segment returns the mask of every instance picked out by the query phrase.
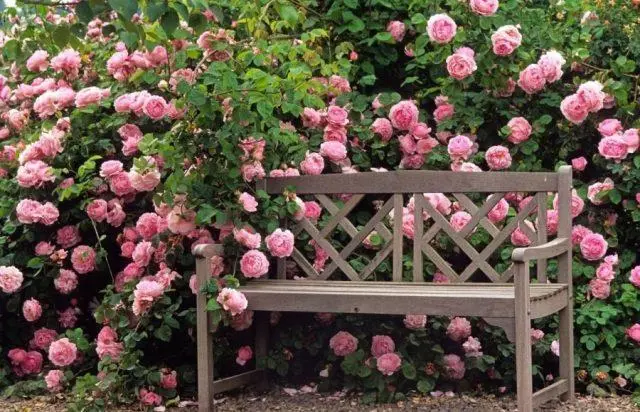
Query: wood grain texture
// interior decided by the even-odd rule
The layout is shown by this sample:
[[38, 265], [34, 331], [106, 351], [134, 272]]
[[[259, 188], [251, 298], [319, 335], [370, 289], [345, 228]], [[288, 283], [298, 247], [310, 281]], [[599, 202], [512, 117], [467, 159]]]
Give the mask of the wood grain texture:
[[515, 318], [516, 340], [516, 370], [517, 392], [517, 403], [519, 412], [533, 412], [532, 395], [533, 391], [532, 376], [531, 322], [530, 311], [530, 280], [529, 267], [528, 263], [516, 263], [514, 279], [515, 291]]
[[[207, 296], [202, 290], [210, 278], [210, 258], [202, 257], [196, 258], [196, 271], [198, 290], [196, 297], [196, 322], [197, 356], [198, 388], [198, 396], [199, 412], [208, 412], [213, 404], [214, 389], [213, 384], [214, 356], [213, 358], [213, 338], [209, 332], [211, 323], [209, 314], [206, 309], [207, 303]], [[199, 252], [203, 253], [206, 249], [201, 247]], [[209, 245], [198, 245], [201, 246], [211, 246]]]
[[558, 397], [558, 396], [568, 392], [569, 387], [568, 383], [566, 379], [561, 379], [552, 384], [534, 393], [532, 397], [532, 403], [534, 408], [539, 406], [554, 398]]

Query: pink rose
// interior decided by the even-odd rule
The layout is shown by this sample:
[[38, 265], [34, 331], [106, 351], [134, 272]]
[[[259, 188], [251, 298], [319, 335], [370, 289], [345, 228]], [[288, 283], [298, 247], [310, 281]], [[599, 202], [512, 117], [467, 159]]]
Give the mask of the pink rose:
[[452, 159], [453, 160], [462, 159], [466, 160], [471, 155], [473, 147], [473, 142], [466, 136], [462, 135], [458, 135], [450, 139], [448, 143], [448, 152]]
[[401, 42], [403, 40], [405, 33], [406, 28], [404, 23], [400, 21], [390, 21], [387, 26], [387, 30], [397, 42]]
[[261, 179], [265, 177], [265, 172], [263, 167], [260, 162], [255, 161], [255, 162], [243, 164], [241, 168], [241, 172], [244, 180], [247, 182], [251, 182], [255, 180]]
[[121, 171], [114, 174], [110, 176], [109, 186], [111, 191], [118, 196], [123, 196], [136, 192], [132, 185], [128, 172]]
[[47, 182], [51, 182], [55, 180], [55, 176], [52, 168], [41, 160], [30, 160], [18, 168], [16, 179], [18, 183], [22, 187], [33, 187], [40, 188]]
[[69, 248], [81, 242], [81, 238], [80, 233], [77, 227], [72, 225], [68, 225], [58, 229], [56, 236], [56, 243], [63, 248]]
[[494, 54], [501, 56], [506, 56], [512, 54], [515, 49], [519, 47], [522, 41], [522, 37], [517, 27], [512, 25], [507, 25], [499, 28], [492, 34], [491, 38]]
[[394, 374], [400, 368], [402, 361], [399, 355], [395, 353], [386, 353], [377, 358], [376, 362], [377, 368], [382, 374], [386, 376], [390, 376]]
[[487, 215], [488, 218], [491, 222], [496, 223], [500, 222], [505, 219], [508, 213], [509, 209], [509, 204], [505, 199], [501, 199], [496, 206], [495, 205]]
[[446, 14], [437, 14], [430, 17], [427, 23], [427, 33], [431, 41], [441, 44], [445, 44], [450, 42], [455, 37], [457, 26], [454, 20]]
[[137, 244], [132, 254], [132, 259], [134, 263], [141, 267], [145, 267], [148, 266], [155, 251], [155, 249], [151, 243], [147, 241], [143, 241]]
[[101, 360], [108, 356], [111, 360], [116, 362], [119, 360], [124, 348], [124, 344], [118, 341], [118, 337], [116, 331], [109, 326], [104, 326], [100, 331], [97, 337], [96, 350], [98, 357]]
[[246, 192], [242, 192], [244, 193], [241, 193], [238, 199], [239, 202], [242, 206], [243, 210], [249, 213], [252, 213], [257, 211], [258, 202], [256, 200], [252, 195]]
[[303, 126], [309, 128], [319, 128], [322, 123], [322, 116], [320, 112], [312, 108], [304, 107], [302, 115]]
[[378, 134], [381, 138], [385, 142], [390, 140], [393, 134], [393, 130], [391, 122], [385, 118], [378, 118], [371, 124], [371, 129], [374, 133]]
[[195, 211], [179, 206], [175, 206], [167, 216], [167, 224], [168, 228], [171, 232], [175, 234], [186, 235], [190, 232], [195, 229], [195, 221], [196, 215]]
[[317, 175], [321, 174], [324, 168], [324, 160], [321, 154], [315, 153], [307, 152], [304, 160], [300, 164], [300, 169], [303, 174], [312, 175]]
[[60, 269], [59, 275], [54, 281], [54, 286], [60, 293], [64, 294], [68, 294], [75, 290], [78, 284], [77, 275], [72, 270], [64, 269]]
[[329, 123], [324, 130], [323, 139], [326, 143], [326, 141], [336, 141], [346, 145], [347, 139], [347, 130], [342, 126], [335, 126]]
[[467, 47], [462, 47], [453, 54], [447, 57], [446, 62], [446, 67], [450, 76], [458, 80], [462, 80], [471, 75], [478, 69], [474, 58], [475, 52], [471, 49]]
[[132, 307], [132, 311], [135, 316], [140, 316], [150, 309], [156, 299], [163, 295], [165, 289], [162, 284], [154, 280], [146, 279], [142, 279], [136, 286], [134, 293], [134, 301]]
[[33, 298], [24, 301], [22, 309], [23, 315], [25, 319], [29, 322], [35, 322], [41, 317], [42, 313], [42, 309], [41, 305], [38, 300]]
[[261, 243], [261, 235], [248, 230], [243, 228], [244, 229], [234, 229], [233, 231], [234, 239], [246, 248], [255, 249], [259, 248]]
[[51, 362], [56, 366], [62, 367], [71, 365], [75, 361], [77, 357], [77, 348], [74, 343], [70, 342], [68, 338], [63, 338], [58, 340], [51, 343], [49, 347], [48, 353], [48, 357]]
[[571, 164], [574, 171], [583, 171], [586, 167], [588, 163], [587, 159], [584, 157], [579, 157], [571, 160]]
[[555, 82], [561, 78], [563, 74], [562, 70], [562, 66], [566, 63], [566, 61], [561, 54], [554, 50], [550, 50], [542, 55], [538, 61], [538, 65], [542, 68], [546, 81], [549, 83]]
[[495, 14], [499, 6], [498, 0], [470, 0], [470, 6], [472, 11], [477, 14], [483, 16], [490, 16]]
[[476, 338], [469, 336], [462, 346], [466, 357], [479, 357], [483, 356], [482, 347], [480, 341]]
[[393, 127], [394, 127], [400, 130], [410, 130], [412, 126], [418, 122], [418, 109], [412, 100], [403, 100], [391, 107], [389, 114], [389, 118]]
[[13, 266], [0, 266], [0, 288], [3, 292], [8, 294], [16, 292], [21, 286], [24, 278], [22, 272]]
[[238, 349], [237, 353], [236, 362], [239, 365], [243, 366], [249, 361], [253, 358], [253, 352], [250, 346], [243, 346]]
[[47, 388], [51, 392], [60, 392], [63, 388], [64, 377], [64, 373], [60, 370], [50, 370], [44, 378]]
[[95, 269], [96, 261], [96, 255], [95, 251], [90, 247], [85, 245], [81, 245], [74, 248], [71, 256], [71, 260], [73, 268], [77, 273], [81, 274], [85, 274], [90, 272]]
[[240, 292], [233, 289], [227, 288], [223, 288], [220, 292], [217, 298], [217, 302], [221, 304], [224, 310], [228, 311], [233, 315], [237, 315], [243, 312], [247, 307], [248, 302], [245, 296]]
[[[574, 218], [581, 214], [584, 208], [584, 202], [575, 189], [573, 189], [571, 196], [571, 216]], [[556, 194], [553, 201], [553, 205], [554, 209], [558, 210], [558, 195]]]
[[245, 277], [250, 278], [258, 278], [263, 276], [268, 273], [269, 267], [269, 262], [265, 255], [261, 252], [257, 250], [250, 250], [243, 255], [240, 261], [240, 267], [242, 272]]
[[598, 145], [598, 150], [601, 156], [607, 159], [611, 159], [620, 160], [626, 158], [628, 151], [628, 147], [624, 138], [619, 134], [603, 137], [600, 141]]
[[107, 202], [103, 199], [95, 199], [87, 205], [87, 214], [89, 218], [97, 222], [101, 222], [106, 219], [107, 211]]
[[611, 118], [604, 120], [598, 124], [598, 130], [603, 137], [612, 136], [618, 133], [623, 131], [623, 127], [621, 122], [616, 119]]
[[115, 160], [110, 160], [102, 163], [100, 170], [100, 176], [108, 179], [115, 175], [123, 170], [123, 166], [122, 162]]
[[632, 128], [624, 131], [622, 137], [628, 148], [628, 153], [633, 153], [637, 151], [640, 144], [640, 136], [637, 129]]
[[589, 81], [580, 85], [576, 94], [579, 99], [583, 102], [589, 112], [597, 112], [603, 108], [603, 103], [605, 94], [602, 90], [604, 85], [596, 81]]
[[320, 154], [333, 162], [339, 162], [347, 158], [347, 150], [345, 145], [339, 142], [335, 141], [329, 141], [321, 144], [320, 149]]
[[72, 49], [65, 49], [56, 56], [51, 60], [51, 66], [55, 72], [62, 73], [69, 79], [74, 79], [78, 77], [81, 61], [80, 54], [76, 51]]
[[589, 286], [589, 291], [591, 295], [597, 299], [601, 299], [602, 300], [607, 298], [610, 294], [610, 282], [597, 278], [595, 278], [590, 281]]
[[438, 123], [451, 118], [455, 113], [455, 107], [453, 104], [446, 103], [438, 105], [434, 111], [433, 114], [435, 122]]
[[53, 253], [55, 249], [54, 245], [48, 242], [41, 241], [36, 245], [35, 250], [35, 254], [39, 256], [47, 256]]
[[607, 251], [608, 245], [606, 241], [602, 235], [596, 233], [592, 233], [585, 236], [580, 243], [580, 248], [582, 255], [586, 260], [593, 261], [599, 260], [604, 257]]
[[571, 237], [573, 246], [578, 246], [587, 235], [593, 233], [591, 230], [581, 225], [577, 225], [572, 228], [572, 229]]
[[75, 104], [77, 108], [82, 108], [94, 104], [98, 104], [105, 98], [110, 96], [110, 89], [101, 89], [97, 87], [89, 87], [78, 91], [75, 97]]
[[177, 373], [178, 372], [165, 369], [164, 370], [163, 368], [161, 377], [160, 386], [165, 389], [175, 389], [177, 386]]
[[496, 145], [498, 146], [493, 146], [488, 149], [485, 154], [485, 159], [490, 169], [495, 170], [502, 170], [511, 167], [512, 159], [508, 149], [504, 146]]
[[587, 116], [589, 111], [589, 107], [585, 104], [584, 100], [580, 98], [577, 94], [573, 94], [566, 97], [562, 100], [560, 107], [561, 111], [565, 118], [575, 124], [581, 124], [585, 120]]
[[517, 83], [523, 91], [528, 94], [534, 94], [540, 91], [544, 88], [546, 81], [543, 70], [538, 64], [531, 64], [519, 73], [519, 79]]
[[160, 96], [153, 96], [148, 97], [144, 103], [143, 112], [149, 117], [154, 120], [159, 120], [163, 118], [167, 112], [168, 107], [165, 99]]
[[143, 133], [137, 125], [133, 124], [125, 124], [118, 129], [118, 133], [123, 140], [131, 140], [140, 141], [143, 137]]
[[414, 330], [421, 329], [426, 326], [427, 319], [427, 315], [411, 314], [407, 314], [403, 320], [404, 325], [409, 329]]
[[292, 232], [288, 230], [277, 229], [265, 238], [265, 242], [268, 249], [272, 256], [283, 258], [285, 257], [289, 257], [293, 251], [294, 245], [294, 237]]
[[465, 339], [471, 335], [471, 324], [466, 318], [462, 317], [454, 317], [450, 322], [447, 328], [447, 335], [450, 339], [454, 341], [459, 342]]
[[48, 68], [49, 64], [48, 59], [49, 55], [47, 51], [43, 50], [37, 50], [30, 56], [26, 63], [27, 69], [32, 72], [43, 72]]
[[343, 107], [332, 105], [328, 107], [326, 115], [326, 119], [328, 123], [336, 127], [341, 127], [346, 126], [349, 122], [348, 117], [348, 113]]
[[143, 213], [138, 219], [136, 223], [136, 230], [145, 240], [149, 240], [161, 231], [164, 224], [164, 219], [154, 213]]
[[525, 118], [521, 117], [514, 117], [508, 122], [507, 126], [509, 127], [510, 131], [508, 138], [509, 141], [516, 144], [521, 143], [529, 139], [532, 132], [532, 128], [529, 122]]
[[626, 331], [627, 336], [637, 343], [640, 343], [640, 324], [638, 323], [637, 323], [632, 326]]
[[354, 352], [357, 348], [358, 343], [358, 339], [349, 333], [345, 331], [340, 331], [330, 339], [329, 346], [333, 351], [335, 355], [343, 357], [348, 355]]
[[639, 288], [640, 288], [640, 265], [638, 265], [631, 270], [629, 280], [633, 285]]
[[602, 262], [596, 270], [596, 278], [602, 280], [606, 282], [611, 282], [615, 277], [615, 271], [613, 265], [605, 262]]
[[595, 205], [600, 205], [605, 201], [599, 197], [600, 193], [604, 191], [608, 191], [614, 189], [614, 182], [610, 178], [606, 178], [603, 182], [596, 182], [589, 186], [588, 185], [587, 195], [588, 199]]
[[140, 401], [143, 405], [150, 406], [157, 406], [161, 405], [162, 401], [162, 397], [156, 393], [143, 388], [139, 392], [139, 397]]
[[131, 169], [128, 174], [131, 185], [134, 190], [140, 192], [147, 192], [151, 191], [160, 183], [161, 175], [154, 161], [147, 163], [147, 168], [140, 170], [134, 165]]
[[538, 329], [531, 328], [531, 334], [532, 344], [534, 344], [544, 338], [545, 334], [542, 330]]
[[452, 354], [448, 354], [443, 357], [444, 374], [448, 379], [455, 380], [459, 380], [463, 378], [465, 374], [465, 366], [464, 362], [458, 355]]
[[395, 352], [395, 344], [393, 340], [390, 336], [382, 335], [376, 335], [372, 337], [371, 354], [377, 358], [385, 354]]

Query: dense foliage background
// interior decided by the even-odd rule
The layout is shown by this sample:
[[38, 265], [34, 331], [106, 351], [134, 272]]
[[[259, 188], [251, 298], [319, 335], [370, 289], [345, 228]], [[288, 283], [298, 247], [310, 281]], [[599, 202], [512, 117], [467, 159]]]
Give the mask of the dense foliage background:
[[[273, 257], [289, 255], [293, 239], [287, 230], [277, 231], [282, 218], [302, 215], [323, 221], [328, 215], [291, 193], [269, 198], [252, 183], [262, 176], [352, 172], [401, 168], [539, 171], [574, 165], [576, 360], [579, 388], [596, 394], [633, 392], [640, 383], [640, 327], [638, 323], [640, 275], [637, 258], [640, 224], [640, 157], [638, 149], [638, 12], [633, 2], [454, 1], [354, 0], [161, 1], [89, 0], [70, 6], [37, 6], [26, 1], [2, 12], [0, 99], [1, 122], [0, 237], [0, 384], [8, 395], [73, 389], [79, 407], [100, 408], [107, 402], [171, 403], [178, 396], [193, 396], [195, 386], [194, 291], [203, 286], [211, 293], [210, 307], [221, 327], [217, 336], [218, 376], [252, 368], [251, 314], [235, 286], [273, 270]], [[273, 342], [267, 366], [289, 381], [316, 382], [322, 390], [343, 387], [364, 389], [368, 400], [401, 399], [407, 391], [487, 390], [504, 392], [513, 387], [513, 349], [501, 330], [478, 319], [310, 315], [291, 318], [272, 313]], [[534, 322], [536, 386], [552, 382], [557, 371], [556, 320]], [[225, 243], [225, 259], [214, 261], [210, 285], [194, 284], [192, 246], [212, 242]], [[522, 206], [523, 194], [509, 194], [496, 212], [495, 224], [505, 225]], [[466, 217], [445, 195], [430, 197], [456, 225]], [[382, 241], [375, 234], [349, 264], [362, 268]], [[320, 271], [327, 262], [322, 250], [307, 244], [308, 257]], [[504, 270], [513, 245], [506, 244], [491, 263]], [[481, 229], [470, 236], [473, 246], [484, 246], [491, 240]], [[433, 267], [426, 265], [426, 280], [442, 280]], [[374, 276], [384, 280], [391, 265], [383, 263]], [[528, 242], [521, 232], [510, 241], [517, 246]], [[437, 240], [445, 253], [455, 253], [449, 242]], [[331, 241], [341, 245], [348, 239], [338, 234]], [[362, 222], [373, 212], [363, 207]]]

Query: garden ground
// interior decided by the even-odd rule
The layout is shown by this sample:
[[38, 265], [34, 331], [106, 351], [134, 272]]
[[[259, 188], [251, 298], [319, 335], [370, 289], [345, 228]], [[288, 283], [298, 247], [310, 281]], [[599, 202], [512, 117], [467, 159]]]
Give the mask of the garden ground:
[[[234, 394], [218, 399], [217, 406], [219, 412], [253, 411], [267, 412], [274, 411], [292, 412], [315, 411], [350, 412], [382, 412], [408, 410], [438, 412], [499, 412], [516, 410], [515, 399], [509, 396], [502, 397], [486, 396], [475, 397], [463, 395], [459, 396], [438, 398], [418, 396], [409, 397], [407, 401], [383, 405], [362, 405], [357, 396], [330, 396], [313, 393], [300, 393], [290, 395], [280, 388], [265, 394], [258, 394], [250, 392]], [[617, 412], [638, 411], [630, 396], [603, 398], [587, 396], [579, 396], [575, 403], [567, 404], [551, 401], [538, 410], [543, 411]], [[58, 396], [42, 396], [27, 400], [18, 399], [0, 400], [0, 410], [7, 412], [62, 412], [66, 409], [63, 395]], [[181, 412], [196, 412], [195, 402], [185, 401], [180, 403], [180, 407], [168, 407], [166, 411]], [[144, 410], [138, 407], [109, 409], [110, 412], [118, 412]], [[159, 407], [158, 411], [165, 411]]]

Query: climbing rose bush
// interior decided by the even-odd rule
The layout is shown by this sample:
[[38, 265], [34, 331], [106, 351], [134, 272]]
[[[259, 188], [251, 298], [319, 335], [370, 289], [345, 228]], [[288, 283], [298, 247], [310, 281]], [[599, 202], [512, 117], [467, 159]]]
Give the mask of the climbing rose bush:
[[[300, 374], [323, 390], [342, 388], [365, 390], [365, 401], [396, 401], [412, 390], [433, 394], [476, 387], [500, 393], [513, 389], [513, 350], [502, 330], [480, 319], [446, 318], [413, 313], [400, 317], [313, 314], [292, 316], [270, 313], [273, 340], [267, 359], [255, 359], [250, 340], [254, 316], [239, 285], [275, 272], [275, 258], [291, 256], [294, 246], [302, 250], [317, 272], [331, 266], [323, 247], [281, 225], [283, 220], [308, 219], [322, 226], [330, 213], [313, 200], [297, 196], [292, 189], [273, 197], [256, 188], [261, 178], [410, 169], [430, 169], [472, 172], [553, 170], [561, 164], [572, 164], [575, 180], [572, 198], [577, 381], [579, 389], [595, 393], [633, 391], [640, 383], [639, 268], [636, 254], [640, 216], [640, 164], [637, 111], [639, 32], [624, 16], [639, 17], [634, 6], [569, 1], [538, 6], [516, 0], [408, 4], [402, 1], [268, 2], [108, 2], [99, 0], [58, 8], [26, 5], [3, 12], [0, 90], [0, 218], [1, 383], [8, 394], [73, 391], [76, 408], [99, 409], [112, 402], [138, 402], [149, 408], [195, 392], [195, 293], [204, 289], [216, 328], [216, 376], [228, 376], [261, 364], [287, 379]], [[533, 322], [535, 386], [547, 385], [557, 374], [557, 318]], [[223, 243], [225, 254], [211, 260], [211, 282], [200, 286], [194, 276], [193, 248], [208, 243]], [[430, 193], [423, 195], [460, 232], [472, 218], [449, 194]], [[506, 270], [512, 248], [531, 244], [539, 222], [526, 220], [495, 255], [496, 270]], [[492, 224], [503, 226], [532, 200], [523, 193], [509, 193], [487, 215]], [[383, 234], [373, 231], [349, 263], [361, 270], [384, 244]], [[402, 225], [407, 244], [414, 240], [414, 199], [406, 199]], [[546, 225], [551, 236], [557, 231], [557, 201], [549, 195]], [[469, 235], [473, 247], [485, 247], [492, 238], [482, 228]], [[426, 281], [449, 282], [449, 278], [427, 263], [424, 275]], [[388, 280], [391, 266], [387, 260], [375, 271], [375, 279]], [[376, 205], [360, 205], [357, 212], [371, 218]], [[451, 258], [457, 252], [444, 240], [437, 245]], [[340, 232], [330, 240], [338, 248], [349, 240]], [[406, 279], [411, 279], [411, 259], [404, 259]], [[557, 277], [557, 263], [549, 262], [550, 279]], [[291, 277], [304, 275], [291, 266]]]

